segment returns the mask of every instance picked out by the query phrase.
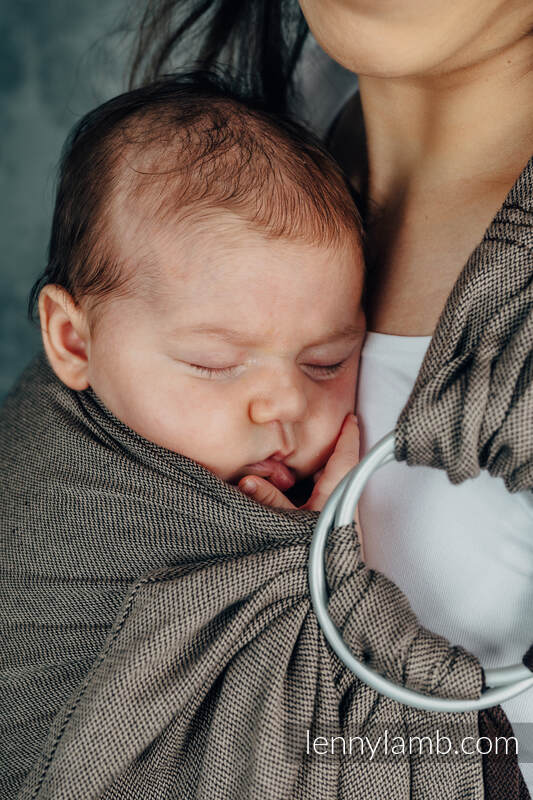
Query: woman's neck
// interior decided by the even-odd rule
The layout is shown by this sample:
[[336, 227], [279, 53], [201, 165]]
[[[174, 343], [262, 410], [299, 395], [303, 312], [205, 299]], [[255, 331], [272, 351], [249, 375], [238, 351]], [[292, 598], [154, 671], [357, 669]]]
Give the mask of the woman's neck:
[[422, 78], [375, 78], [360, 76], [360, 95], [351, 100], [340, 117], [331, 142], [333, 150], [366, 200], [368, 219], [367, 243], [370, 270], [367, 288], [367, 316], [370, 330], [403, 335], [431, 335], [455, 281], [533, 151], [533, 36], [529, 36], [471, 67]]
[[503, 191], [511, 185], [533, 149], [533, 36], [528, 36], [477, 64], [448, 73], [421, 78], [388, 79], [359, 76], [362, 111], [366, 133], [368, 166], [367, 183], [369, 198], [379, 206], [385, 206], [400, 194], [406, 196], [430, 190], [460, 192], [459, 198], [470, 188], [483, 194], [485, 185], [501, 185]]

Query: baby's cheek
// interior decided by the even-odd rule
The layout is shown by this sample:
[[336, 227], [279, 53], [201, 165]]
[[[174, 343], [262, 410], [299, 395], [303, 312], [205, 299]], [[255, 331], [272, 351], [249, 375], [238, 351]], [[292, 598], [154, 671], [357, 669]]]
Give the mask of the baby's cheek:
[[184, 426], [187, 456], [201, 463], [221, 478], [227, 480], [235, 474], [236, 470], [257, 457], [256, 452], [250, 448], [250, 435], [249, 426], [242, 419], [238, 408], [233, 407], [227, 408], [222, 400], [219, 404], [210, 405], [202, 414], [198, 408], [191, 407]]
[[355, 394], [356, 372], [351, 371], [349, 375], [345, 375], [342, 380], [332, 381], [330, 387], [322, 393], [315, 406], [314, 411], [310, 416], [307, 430], [305, 451], [306, 455], [306, 461], [305, 470], [306, 474], [313, 473], [324, 466], [333, 451], [343, 423], [347, 413], [353, 413], [355, 405]]
[[325, 401], [328, 416], [339, 428], [346, 414], [353, 412], [355, 408], [356, 390], [358, 367], [358, 363], [352, 365], [337, 379], [331, 382], [330, 387], [326, 388], [327, 397]]
[[313, 474], [324, 466], [334, 449], [345, 414], [334, 414], [328, 413], [312, 419], [306, 431], [305, 444], [301, 450], [301, 462], [299, 466], [300, 477], [306, 477]]

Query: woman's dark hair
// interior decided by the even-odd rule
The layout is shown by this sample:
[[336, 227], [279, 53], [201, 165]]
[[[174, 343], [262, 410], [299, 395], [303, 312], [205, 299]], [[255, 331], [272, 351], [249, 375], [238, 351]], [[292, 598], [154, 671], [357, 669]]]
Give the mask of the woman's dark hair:
[[308, 29], [297, 0], [149, 0], [140, 24], [130, 75], [130, 87], [153, 80], [162, 74], [184, 66], [205, 69], [221, 66], [230, 68], [252, 96], [260, 98], [271, 111], [284, 112], [288, 109], [291, 97], [294, 92], [293, 75]]
[[227, 210], [241, 217], [244, 224], [275, 238], [299, 239], [325, 246], [334, 246], [348, 236], [360, 244], [361, 228], [359, 215], [347, 179], [321, 142], [289, 116], [271, 112], [260, 99], [254, 99], [230, 87], [222, 72], [201, 72], [166, 77], [113, 98], [87, 114], [73, 129], [63, 148], [49, 248], [48, 264], [32, 288], [28, 308], [31, 319], [40, 290], [48, 282], [65, 288], [77, 304], [82, 297], [89, 299], [93, 310], [101, 298], [114, 293], [133, 291], [136, 283], [150, 278], [146, 267], [124, 270], [123, 251], [116, 239], [128, 239], [129, 234], [122, 224], [116, 225], [116, 210], [120, 207], [123, 219], [142, 220], [143, 229], [152, 230], [147, 226], [179, 222], [208, 210]]

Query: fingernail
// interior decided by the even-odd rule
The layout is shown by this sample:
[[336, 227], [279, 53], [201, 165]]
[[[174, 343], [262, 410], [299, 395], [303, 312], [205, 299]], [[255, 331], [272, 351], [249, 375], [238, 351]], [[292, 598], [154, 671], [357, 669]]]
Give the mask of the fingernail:
[[254, 494], [257, 488], [256, 482], [251, 479], [245, 479], [241, 485], [241, 489], [247, 494]]

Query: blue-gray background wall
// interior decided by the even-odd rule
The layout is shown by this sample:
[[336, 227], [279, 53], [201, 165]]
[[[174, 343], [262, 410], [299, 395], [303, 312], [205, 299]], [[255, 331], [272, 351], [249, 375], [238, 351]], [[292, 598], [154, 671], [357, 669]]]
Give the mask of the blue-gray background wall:
[[131, 51], [132, 36], [127, 33], [136, 24], [131, 0], [0, 0], [0, 366], [0, 403], [14, 380], [40, 345], [40, 333], [25, 319], [28, 291], [46, 263], [46, 251], [53, 205], [56, 169], [62, 144], [70, 128], [86, 111], [125, 88], [128, 59]]

